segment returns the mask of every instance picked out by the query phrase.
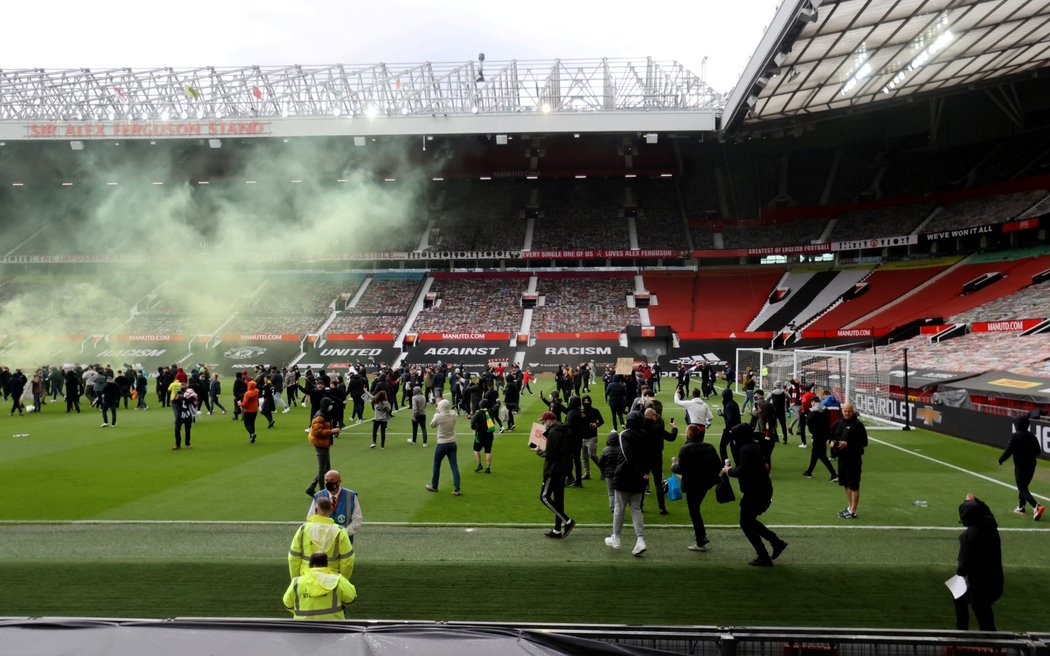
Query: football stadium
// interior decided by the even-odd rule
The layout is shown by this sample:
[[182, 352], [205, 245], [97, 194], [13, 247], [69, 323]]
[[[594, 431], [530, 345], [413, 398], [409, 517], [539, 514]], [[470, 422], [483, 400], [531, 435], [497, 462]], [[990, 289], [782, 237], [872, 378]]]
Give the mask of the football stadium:
[[1050, 528], [1042, 515], [1050, 487], [1050, 1], [785, 0], [733, 89], [722, 94], [680, 62], [611, 59], [175, 69], [0, 70], [0, 386], [9, 415], [0, 434], [0, 642], [4, 654], [275, 653], [330, 648], [352, 653], [704, 654], [770, 656], [979, 655], [1038, 656], [1050, 645]]

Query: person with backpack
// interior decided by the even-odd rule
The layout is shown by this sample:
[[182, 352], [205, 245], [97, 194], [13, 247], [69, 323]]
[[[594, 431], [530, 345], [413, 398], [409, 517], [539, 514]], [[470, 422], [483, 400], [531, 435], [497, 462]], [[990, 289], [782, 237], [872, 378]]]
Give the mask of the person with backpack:
[[[475, 474], [483, 470], [487, 474], [491, 474], [492, 449], [496, 427], [495, 421], [491, 414], [486, 400], [482, 400], [477, 411], [473, 415], [470, 424], [475, 433], [473, 449], [476, 463]], [[485, 466], [483, 467], [481, 461], [481, 451], [485, 451]]]
[[677, 457], [672, 458], [671, 472], [682, 476], [682, 487], [694, 532], [695, 540], [693, 544], [687, 546], [688, 550], [701, 552], [706, 551], [707, 535], [700, 509], [701, 504], [708, 491], [718, 482], [722, 463], [718, 453], [712, 445], [704, 442], [705, 427], [691, 423], [686, 429], [686, 444], [682, 446]]

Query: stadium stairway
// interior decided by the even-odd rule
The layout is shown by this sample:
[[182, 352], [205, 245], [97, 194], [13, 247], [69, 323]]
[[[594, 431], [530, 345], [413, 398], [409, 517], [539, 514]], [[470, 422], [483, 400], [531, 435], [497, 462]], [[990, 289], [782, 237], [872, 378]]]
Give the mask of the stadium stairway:
[[418, 290], [413, 305], [405, 322], [404, 326], [395, 339], [394, 346], [399, 349], [403, 347], [405, 336], [409, 333], [416, 319], [423, 308], [426, 296], [434, 282], [434, 278], [427, 274]]

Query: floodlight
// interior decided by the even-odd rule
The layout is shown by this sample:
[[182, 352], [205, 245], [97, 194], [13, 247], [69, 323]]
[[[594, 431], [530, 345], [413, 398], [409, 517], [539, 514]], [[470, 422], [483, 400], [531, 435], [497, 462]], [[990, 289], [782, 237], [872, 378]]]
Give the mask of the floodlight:
[[371, 119], [373, 119], [377, 117], [379, 113], [379, 109], [374, 105], [369, 105], [366, 109], [366, 116]]
[[542, 103], [541, 108], [540, 108], [543, 113], [548, 113], [551, 111], [551, 107], [549, 103], [546, 102]]
[[220, 149], [222, 146], [222, 139], [208, 139], [209, 148], [214, 149]]
[[648, 144], [654, 144], [658, 143], [658, 133], [646, 133], [645, 136], [645, 142]]
[[80, 151], [84, 150], [84, 145], [83, 141], [75, 140], [69, 142], [71, 149], [75, 151]]
[[353, 139], [354, 145], [357, 147], [363, 147], [366, 145], [366, 141], [365, 137], [359, 136], [355, 136]]
[[508, 138], [506, 134], [496, 134], [496, 145], [506, 145], [508, 142]]

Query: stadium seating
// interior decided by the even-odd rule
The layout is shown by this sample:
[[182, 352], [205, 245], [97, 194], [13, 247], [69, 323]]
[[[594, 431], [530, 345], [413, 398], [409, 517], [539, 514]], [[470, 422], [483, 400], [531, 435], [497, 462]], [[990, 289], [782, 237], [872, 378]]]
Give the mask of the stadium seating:
[[532, 250], [603, 249], [626, 249], [630, 247], [627, 220], [623, 215], [625, 196], [623, 179], [589, 179], [566, 181], [558, 180], [545, 182], [539, 193], [539, 207], [542, 217], [536, 220], [532, 244]]
[[795, 221], [779, 223], [740, 225], [726, 225], [723, 231], [724, 244], [726, 248], [755, 248], [779, 245], [806, 244], [818, 240], [827, 225], [827, 219], [801, 219]]
[[[884, 307], [874, 315], [852, 322], [843, 327], [888, 327], [904, 325], [914, 320], [931, 317], [950, 317], [994, 299], [1014, 292], [1029, 284], [1033, 275], [1050, 267], [1050, 255], [1023, 257], [1011, 260], [994, 260], [990, 258], [970, 258], [963, 263], [945, 271], [928, 286], [913, 295], [900, 298], [901, 302]], [[1004, 274], [1004, 278], [974, 293], [963, 295], [962, 290], [965, 284], [983, 274], [996, 272]]]
[[433, 250], [480, 250], [499, 249], [520, 250], [524, 244], [526, 221], [523, 217], [532, 189], [523, 179], [498, 179], [485, 181], [446, 181], [435, 188], [438, 196], [431, 201], [440, 203], [440, 207], [434, 210], [435, 220], [429, 247]]
[[438, 295], [439, 303], [435, 307], [421, 310], [411, 327], [411, 332], [421, 333], [450, 332], [472, 333], [477, 332], [504, 332], [515, 335], [520, 328], [522, 319], [521, 296], [527, 286], [528, 278], [523, 274], [513, 277], [471, 276], [454, 278], [438, 277], [431, 286], [429, 291]]
[[536, 309], [533, 315], [531, 329], [534, 334], [540, 332], [574, 332], [621, 331], [626, 325], [639, 325], [639, 311], [626, 306], [626, 296], [634, 291], [633, 277], [620, 275], [566, 276], [540, 274], [536, 291], [546, 299], [544, 305]]
[[1013, 293], [993, 300], [953, 316], [948, 320], [955, 323], [985, 322], [1012, 319], [1039, 318], [1050, 318], [1050, 283], [1044, 282], [1040, 284], [1027, 286]]
[[901, 205], [853, 210], [846, 212], [839, 216], [828, 237], [830, 242], [849, 240], [909, 235], [933, 212], [936, 206], [928, 203], [917, 203]]
[[420, 283], [420, 279], [387, 279], [375, 277], [371, 281], [356, 306], [339, 314], [327, 328], [327, 333], [398, 333], [403, 327], [408, 313], [416, 298]]
[[279, 333], [293, 333], [304, 334], [316, 332], [327, 317], [331, 314], [333, 301], [343, 294], [348, 294], [352, 297], [361, 284], [361, 280], [333, 281], [279, 280], [271, 281], [252, 299], [248, 308], [239, 314], [224, 328], [224, 332]]
[[923, 335], [877, 348], [880, 366], [899, 367], [903, 362], [903, 349], [907, 347], [909, 368], [969, 373], [981, 373], [991, 370], [1006, 370], [1029, 375], [1050, 376], [1050, 342], [1045, 335], [1020, 336], [1012, 333], [971, 333], [957, 338], [931, 343], [927, 336]]
[[675, 187], [676, 183], [673, 178], [636, 178], [628, 181], [628, 186], [638, 211], [636, 222], [636, 229], [639, 249], [664, 249], [685, 250], [687, 244], [681, 212]]
[[924, 233], [952, 230], [994, 223], [1000, 223], [1015, 218], [1028, 215], [1028, 210], [1047, 197], [1047, 191], [1037, 190], [1010, 194], [973, 198], [944, 206], [942, 211], [923, 229]]
[[840, 303], [825, 314], [821, 316], [808, 327], [817, 330], [836, 330], [848, 325], [878, 309], [901, 295], [902, 291], [913, 289], [917, 287], [943, 271], [950, 265], [951, 261], [933, 260], [884, 266], [874, 271], [865, 281], [868, 285], [867, 292], [851, 300]]
[[762, 267], [704, 268], [697, 273], [647, 272], [644, 277], [646, 289], [657, 296], [659, 304], [649, 308], [650, 320], [655, 325], [671, 325], [677, 332], [720, 332], [743, 331], [761, 308], [785, 271], [785, 267], [775, 266]]

